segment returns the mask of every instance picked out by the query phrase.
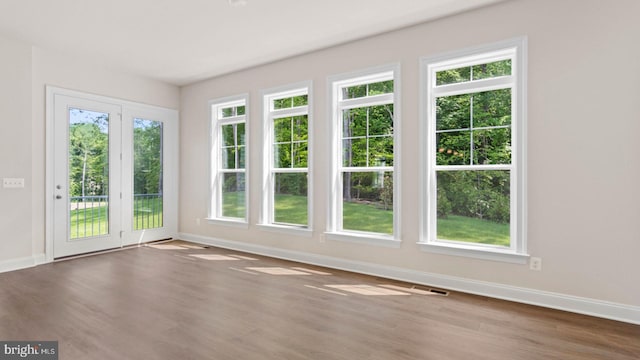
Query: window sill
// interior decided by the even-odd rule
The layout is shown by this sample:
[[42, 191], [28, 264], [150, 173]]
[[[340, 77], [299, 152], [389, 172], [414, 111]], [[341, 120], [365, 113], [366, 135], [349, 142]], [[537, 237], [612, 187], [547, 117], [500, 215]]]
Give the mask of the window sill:
[[518, 264], [526, 264], [530, 255], [518, 253], [510, 250], [494, 249], [463, 244], [445, 243], [437, 243], [417, 242], [423, 251], [447, 255], [467, 257], [494, 261]]
[[233, 227], [246, 229], [250, 228], [248, 222], [243, 219], [221, 218], [210, 218], [206, 220], [209, 224], [216, 225], [228, 226]]
[[325, 232], [324, 235], [327, 240], [336, 241], [350, 242], [354, 243], [378, 246], [392, 248], [400, 248], [401, 244], [401, 241], [393, 238], [390, 236], [383, 236], [385, 235], [376, 236], [375, 234], [359, 233], [333, 232]]
[[292, 225], [265, 224], [264, 224], [258, 224], [258, 226], [261, 230], [265, 231], [281, 233], [294, 235], [306, 237], [312, 237], [313, 231], [310, 229], [305, 227]]

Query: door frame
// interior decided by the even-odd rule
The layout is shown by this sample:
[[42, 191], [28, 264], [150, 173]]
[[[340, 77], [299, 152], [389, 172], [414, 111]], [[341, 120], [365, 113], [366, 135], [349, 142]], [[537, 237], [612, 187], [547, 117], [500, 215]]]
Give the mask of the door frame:
[[[46, 262], [54, 262], [54, 237], [55, 181], [54, 183], [55, 165], [54, 147], [55, 141], [55, 108], [54, 99], [57, 94], [87, 100], [119, 105], [122, 111], [123, 136], [132, 136], [132, 130], [128, 131], [124, 130], [127, 125], [132, 123], [132, 119], [124, 116], [144, 118], [157, 115], [162, 119], [148, 119], [162, 121], [164, 134], [163, 163], [163, 188], [164, 218], [162, 231], [155, 231], [155, 229], [141, 230], [134, 232], [131, 227], [132, 219], [125, 218], [132, 211], [126, 211], [124, 201], [122, 208], [121, 230], [126, 232], [120, 241], [120, 247], [137, 244], [153, 240], [149, 235], [156, 236], [163, 238], [176, 237], [178, 228], [177, 224], [178, 190], [178, 111], [166, 108], [72, 90], [46, 85], [46, 128], [45, 147], [46, 151], [45, 198], [45, 254]], [[122, 169], [126, 166], [132, 166], [133, 160], [125, 158], [132, 155], [131, 149], [122, 148], [123, 159], [121, 163]], [[124, 186], [131, 184], [131, 179], [125, 179], [125, 172], [121, 170]], [[131, 197], [132, 190], [122, 189], [123, 198], [127, 196]]]

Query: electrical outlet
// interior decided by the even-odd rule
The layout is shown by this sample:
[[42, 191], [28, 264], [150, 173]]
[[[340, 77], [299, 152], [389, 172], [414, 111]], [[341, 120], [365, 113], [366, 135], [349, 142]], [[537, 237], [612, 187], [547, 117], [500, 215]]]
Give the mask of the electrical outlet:
[[3, 178], [3, 188], [24, 188], [24, 178]]
[[538, 257], [531, 257], [530, 260], [530, 270], [539, 271], [543, 270], [542, 269], [542, 259]]

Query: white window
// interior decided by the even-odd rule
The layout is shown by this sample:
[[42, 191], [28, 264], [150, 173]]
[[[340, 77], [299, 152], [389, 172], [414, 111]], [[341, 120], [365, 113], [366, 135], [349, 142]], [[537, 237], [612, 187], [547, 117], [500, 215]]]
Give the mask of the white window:
[[263, 182], [264, 186], [262, 215], [261, 224], [280, 229], [310, 229], [311, 210], [309, 173], [310, 153], [310, 109], [309, 84], [305, 84], [272, 90], [268, 90], [263, 93], [264, 125], [264, 149]]
[[247, 164], [247, 131], [246, 127], [247, 119], [247, 96], [233, 97], [210, 102], [211, 112], [211, 191], [210, 220], [221, 220], [225, 223], [246, 223], [248, 198], [247, 193], [247, 176], [246, 172]]
[[425, 250], [451, 254], [522, 263], [526, 262], [525, 233], [524, 143], [525, 119], [525, 39], [518, 39], [450, 55], [422, 60], [423, 109], [425, 165], [424, 169], [423, 224], [422, 242]]
[[398, 221], [399, 217], [398, 170], [399, 157], [394, 145], [398, 142], [399, 67], [394, 65], [369, 71], [330, 78], [332, 129], [332, 183], [329, 213], [328, 236], [333, 239], [364, 242], [372, 244], [398, 246], [399, 242]]

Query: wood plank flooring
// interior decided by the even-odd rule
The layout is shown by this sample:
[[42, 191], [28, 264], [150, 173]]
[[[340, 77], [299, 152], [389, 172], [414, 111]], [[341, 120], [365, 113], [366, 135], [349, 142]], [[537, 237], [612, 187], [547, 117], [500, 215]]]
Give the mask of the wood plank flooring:
[[198, 248], [182, 241], [154, 247], [142, 247], [49, 264], [0, 275], [0, 340], [59, 340], [60, 359], [249, 359], [349, 359], [537, 359], [640, 359], [640, 326], [454, 292], [444, 296], [429, 293], [426, 288], [404, 283], [215, 248]]

